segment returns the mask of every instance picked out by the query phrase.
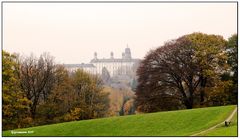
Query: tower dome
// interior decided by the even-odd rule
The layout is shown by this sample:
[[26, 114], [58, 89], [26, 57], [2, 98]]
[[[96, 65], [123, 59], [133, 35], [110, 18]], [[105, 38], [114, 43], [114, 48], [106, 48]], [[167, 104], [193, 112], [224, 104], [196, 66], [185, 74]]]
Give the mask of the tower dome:
[[126, 49], [125, 47], [125, 58], [127, 59], [131, 59], [131, 51], [129, 47], [128, 49], [128, 45]]

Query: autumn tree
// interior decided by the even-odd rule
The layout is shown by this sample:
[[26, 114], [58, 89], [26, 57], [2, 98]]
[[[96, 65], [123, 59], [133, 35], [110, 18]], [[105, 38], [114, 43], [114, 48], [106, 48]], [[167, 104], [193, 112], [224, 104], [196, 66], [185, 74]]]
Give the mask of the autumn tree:
[[101, 79], [97, 76], [86, 73], [82, 70], [78, 70], [75, 72], [70, 74], [63, 65], [54, 64], [53, 57], [46, 53], [37, 58], [32, 55], [29, 57], [17, 57], [3, 51], [3, 123], [4, 129], [11, 129], [19, 127], [31, 126], [75, 120], [89, 119], [103, 117], [107, 116], [108, 112], [109, 104], [108, 92], [103, 91], [103, 84]]
[[35, 118], [36, 110], [37, 107], [40, 102], [41, 101], [45, 101], [50, 93], [53, 86], [53, 83], [54, 69], [53, 57], [46, 53], [41, 55], [38, 59], [32, 55], [29, 57], [24, 58], [21, 62], [20, 67], [20, 84], [23, 91], [28, 99], [32, 101], [31, 106], [30, 104], [32, 118]]
[[133, 101], [135, 97], [135, 92], [134, 92], [129, 88], [117, 88], [108, 86], [104, 86], [104, 89], [105, 91], [110, 93], [109, 96], [110, 102], [110, 106], [108, 116], [119, 116], [124, 115], [135, 114], [135, 106]]
[[21, 90], [20, 88], [20, 84], [18, 76], [18, 68], [17, 57], [14, 55], [12, 55], [7, 52], [3, 51], [2, 54], [2, 62], [3, 66], [2, 73], [2, 81], [3, 85], [2, 94], [3, 95], [2, 102], [3, 106], [2, 107], [3, 116], [2, 118], [3, 130], [18, 128], [24, 127], [31, 122], [31, 118], [29, 117], [30, 113], [30, 109], [29, 106], [30, 102]]
[[39, 105], [38, 107], [37, 114], [39, 119], [38, 120], [40, 123], [37, 124], [53, 123], [62, 122], [64, 121], [64, 115], [70, 111], [73, 107], [73, 104], [76, 103], [76, 96], [73, 91], [72, 82], [69, 74], [65, 67], [61, 65], [56, 65], [54, 77], [54, 84], [52, 88], [51, 92], [48, 96], [45, 102]]
[[89, 74], [81, 70], [76, 71], [71, 74], [61, 65], [55, 65], [54, 75], [53, 82], [54, 83], [50, 93], [45, 101], [39, 104], [37, 108], [38, 108], [36, 112], [37, 118], [35, 118], [35, 124], [40, 125], [50, 123], [56, 123], [60, 122], [76, 120], [89, 119], [97, 118], [106, 116], [108, 112], [108, 104], [109, 102], [108, 97], [108, 93], [102, 90], [102, 81], [98, 77]]
[[[190, 44], [192, 48], [194, 51], [194, 59], [192, 60], [195, 60], [199, 70], [200, 91], [200, 104], [202, 105], [207, 101], [206, 97], [207, 99], [206, 89], [209, 88], [216, 86], [221, 82], [220, 75], [225, 72], [228, 68], [228, 64], [226, 64], [227, 60], [226, 46], [227, 42], [224, 40], [222, 36], [216, 35], [209, 35], [201, 33], [194, 33], [192, 34], [184, 36], [191, 42]], [[210, 91], [212, 90], [207, 90]]]
[[195, 66], [195, 64], [192, 64], [190, 59], [193, 53], [191, 49], [185, 49], [186, 44], [190, 42], [180, 39], [171, 41], [167, 43], [163, 46], [159, 48], [154, 51], [150, 51], [145, 58], [141, 63], [137, 73], [139, 77], [138, 79], [138, 83], [136, 94], [137, 96], [136, 101], [140, 111], [148, 112], [157, 111], [164, 109], [161, 104], [167, 99], [165, 98], [170, 98], [168, 103], [165, 104], [174, 107], [178, 107], [172, 102], [177, 102], [181, 101], [188, 109], [192, 108], [193, 102], [193, 95], [199, 83], [200, 82], [194, 78], [198, 72], [198, 70]]
[[205, 101], [206, 95], [205, 91], [207, 87], [214, 87], [214, 82], [211, 82], [211, 80], [218, 81], [219, 75], [226, 66], [225, 62], [226, 60], [226, 55], [224, 52], [225, 45], [226, 43], [223, 37], [215, 35], [210, 35], [199, 33], [194, 33], [187, 35], [183, 36], [175, 40], [170, 41], [164, 44], [164, 46], [160, 47], [155, 50], [151, 50], [140, 64], [137, 73], [139, 77], [138, 79], [137, 94], [136, 103], [140, 111], [150, 112], [153, 111], [158, 111], [162, 109], [174, 109], [181, 108], [182, 103], [186, 108], [191, 109], [196, 102], [199, 95], [201, 104]]
[[97, 76], [88, 74], [82, 70], [78, 69], [72, 76], [72, 82], [74, 94], [75, 98], [74, 103], [72, 108], [68, 114], [66, 114], [65, 119], [68, 120], [74, 120], [91, 119], [100, 117], [104, 117], [107, 113], [109, 106], [109, 102], [108, 93], [103, 91], [103, 87], [102, 80]]
[[123, 100], [120, 111], [119, 110], [119, 115], [122, 116], [125, 114], [125, 110], [124, 107], [125, 109], [125, 105], [130, 99], [130, 97], [128, 96], [123, 96]]

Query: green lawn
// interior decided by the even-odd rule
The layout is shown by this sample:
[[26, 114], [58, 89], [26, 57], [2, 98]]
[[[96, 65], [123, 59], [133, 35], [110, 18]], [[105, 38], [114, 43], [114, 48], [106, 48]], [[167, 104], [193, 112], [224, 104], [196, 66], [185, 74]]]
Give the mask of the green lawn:
[[237, 114], [236, 112], [232, 120], [230, 121], [232, 122], [229, 127], [226, 127], [223, 125], [212, 130], [211, 130], [208, 132], [198, 136], [237, 136]]
[[[215, 125], [223, 121], [233, 111], [236, 106], [231, 106], [213, 107], [188, 110], [184, 110], [154, 113], [126, 116], [106, 118], [90, 120], [86, 120], [55, 124], [35, 127], [16, 130], [12, 133], [21, 131], [23, 134], [12, 134], [11, 131], [4, 131], [2, 136], [188, 136]], [[219, 136], [223, 135], [222, 132], [218, 132]]]

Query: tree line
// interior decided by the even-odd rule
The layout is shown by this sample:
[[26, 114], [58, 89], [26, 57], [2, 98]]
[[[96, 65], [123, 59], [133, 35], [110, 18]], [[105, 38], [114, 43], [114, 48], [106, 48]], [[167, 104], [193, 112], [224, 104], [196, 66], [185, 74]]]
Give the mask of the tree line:
[[2, 68], [3, 95], [3, 104], [2, 109], [3, 113], [2, 118], [3, 130], [6, 130], [25, 127], [54, 123], [77, 120], [98, 118], [106, 116], [109, 106], [109, 99], [108, 95], [109, 93], [103, 90], [103, 82], [98, 76], [89, 74], [80, 69], [72, 73], [68, 72], [63, 65], [55, 64], [53, 57], [46, 53], [43, 54], [38, 58], [32, 55], [28, 57], [21, 57], [15, 54], [11, 54], [3, 50], [2, 54], [3, 70]]
[[192, 33], [167, 42], [162, 46], [154, 50], [150, 50], [140, 64], [140, 66], [137, 71], [138, 79], [138, 85], [136, 91], [136, 104], [138, 111], [147, 112], [151, 112], [167, 110], [182, 109], [190, 109], [198, 107], [215, 106], [233, 104], [237, 104], [237, 97], [238, 93], [237, 86], [237, 68], [238, 70], [237, 61], [237, 35], [235, 34], [231, 36], [227, 41], [221, 35], [210, 35], [202, 33]]

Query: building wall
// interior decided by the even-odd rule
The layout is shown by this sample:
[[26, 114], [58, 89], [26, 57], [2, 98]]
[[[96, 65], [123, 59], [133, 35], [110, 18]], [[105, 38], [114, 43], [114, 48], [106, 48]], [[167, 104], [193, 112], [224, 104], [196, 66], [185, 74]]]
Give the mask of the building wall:
[[92, 74], [96, 74], [96, 68], [94, 67], [73, 67], [69, 68], [66, 68], [69, 70], [67, 71], [74, 72], [78, 69], [82, 69], [86, 72]]
[[117, 74], [127, 74], [129, 70], [130, 71], [131, 70], [134, 63], [135, 62], [131, 62], [132, 61], [128, 62], [100, 62], [92, 63], [96, 68], [96, 74], [97, 74], [101, 75], [102, 73], [102, 69], [105, 67], [108, 71], [111, 77]]
[[111, 77], [113, 77], [115, 75], [125, 75], [132, 70], [132, 68], [135, 62], [131, 61], [127, 61], [129, 62], [96, 62], [90, 63], [94, 65], [94, 67], [69, 67], [68, 70], [72, 72], [76, 71], [78, 69], [82, 69], [88, 73], [92, 74], [96, 74], [101, 75], [102, 73], [102, 69], [105, 67], [108, 71]]

